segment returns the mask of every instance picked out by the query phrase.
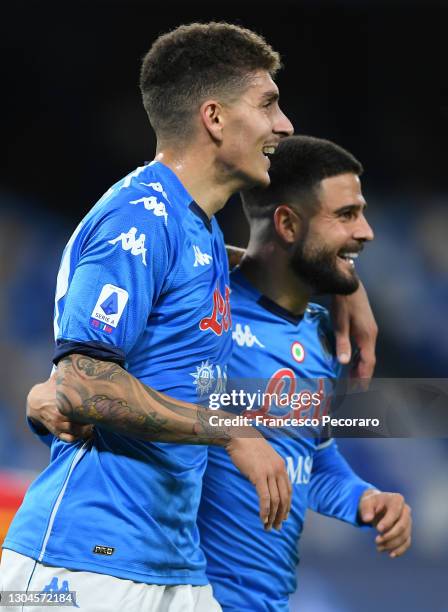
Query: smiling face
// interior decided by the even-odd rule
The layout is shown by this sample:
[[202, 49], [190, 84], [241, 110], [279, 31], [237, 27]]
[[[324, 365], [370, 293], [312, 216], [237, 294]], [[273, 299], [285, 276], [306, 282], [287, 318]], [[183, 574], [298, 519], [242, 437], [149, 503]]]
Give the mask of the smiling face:
[[223, 105], [224, 128], [217, 161], [224, 174], [233, 178], [239, 183], [238, 189], [248, 188], [257, 185], [267, 186], [270, 181], [268, 172], [270, 164], [268, 155], [273, 153], [281, 137], [292, 134], [293, 128], [291, 123], [281, 110], [278, 103], [279, 97], [278, 89], [268, 72], [264, 71], [255, 71], [250, 81], [250, 84], [234, 102]]
[[320, 205], [317, 212], [310, 218], [299, 239], [291, 259], [291, 264], [296, 274], [308, 284], [318, 293], [336, 294], [352, 294], [358, 287], [359, 281], [355, 268], [355, 260], [363, 248], [365, 242], [373, 239], [374, 235], [364, 215], [366, 203], [362, 194], [359, 177], [351, 172], [322, 180], [317, 193]]

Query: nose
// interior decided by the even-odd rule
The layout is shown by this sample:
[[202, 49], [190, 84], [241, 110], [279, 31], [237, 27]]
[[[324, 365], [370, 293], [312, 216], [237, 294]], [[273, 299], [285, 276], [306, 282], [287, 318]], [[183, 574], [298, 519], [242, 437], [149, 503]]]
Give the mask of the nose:
[[366, 241], [372, 241], [374, 238], [374, 233], [365, 216], [361, 214], [358, 220], [353, 237], [357, 240]]
[[284, 136], [290, 136], [294, 133], [294, 129], [292, 123], [279, 107], [278, 111], [278, 115], [274, 127], [273, 131], [277, 134]]

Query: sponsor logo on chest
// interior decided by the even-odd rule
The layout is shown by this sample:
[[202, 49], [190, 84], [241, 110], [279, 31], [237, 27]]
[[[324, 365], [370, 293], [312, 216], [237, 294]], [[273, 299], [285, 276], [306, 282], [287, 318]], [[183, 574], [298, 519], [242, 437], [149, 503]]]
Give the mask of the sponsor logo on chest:
[[285, 457], [287, 473], [292, 484], [308, 484], [310, 480], [313, 463], [313, 458], [310, 456], [289, 456]]
[[228, 332], [231, 328], [232, 320], [231, 322], [230, 299], [230, 289], [226, 284], [225, 291], [225, 296], [222, 295], [218, 286], [215, 289], [213, 293], [212, 300], [213, 304], [211, 314], [203, 318], [199, 323], [199, 327], [201, 331], [211, 331], [216, 335], [221, 336], [223, 332]]

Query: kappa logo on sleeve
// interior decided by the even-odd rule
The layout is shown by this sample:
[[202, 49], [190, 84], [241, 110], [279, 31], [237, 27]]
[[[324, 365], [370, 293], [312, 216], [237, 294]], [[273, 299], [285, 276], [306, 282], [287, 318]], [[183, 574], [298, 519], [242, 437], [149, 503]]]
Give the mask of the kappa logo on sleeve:
[[108, 243], [114, 245], [118, 242], [121, 242], [122, 249], [126, 251], [130, 251], [133, 256], [142, 256], [142, 262], [146, 267], [146, 254], [147, 250], [145, 247], [145, 243], [146, 235], [142, 232], [137, 239], [137, 228], [132, 226], [127, 233], [122, 232], [120, 235], [113, 239], [108, 241]]
[[129, 202], [130, 204], [135, 205], [142, 203], [145, 209], [149, 211], [152, 211], [155, 216], [163, 216], [166, 226], [168, 219], [168, 214], [164, 203], [160, 201], [159, 202], [155, 196], [148, 196], [135, 200]]
[[166, 192], [160, 182], [151, 182], [147, 183], [141, 182], [140, 184], [151, 188], [155, 191], [161, 193], [164, 198], [169, 202], [169, 199]]
[[122, 288], [109, 284], [105, 284], [102, 289], [91, 315], [90, 324], [94, 329], [110, 334], [117, 327], [129, 298], [128, 292]]

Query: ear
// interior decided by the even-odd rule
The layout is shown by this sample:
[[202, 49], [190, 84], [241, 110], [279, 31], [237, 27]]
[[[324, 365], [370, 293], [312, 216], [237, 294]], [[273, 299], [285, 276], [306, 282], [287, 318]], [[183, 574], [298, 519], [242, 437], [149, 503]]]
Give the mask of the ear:
[[279, 205], [274, 212], [274, 225], [276, 233], [280, 238], [284, 242], [288, 245], [295, 243], [299, 235], [301, 228], [301, 220], [298, 213], [290, 207], [286, 205]]
[[223, 123], [223, 108], [221, 104], [215, 100], [207, 100], [200, 106], [200, 118], [203, 126], [214, 140], [220, 142], [222, 141]]

